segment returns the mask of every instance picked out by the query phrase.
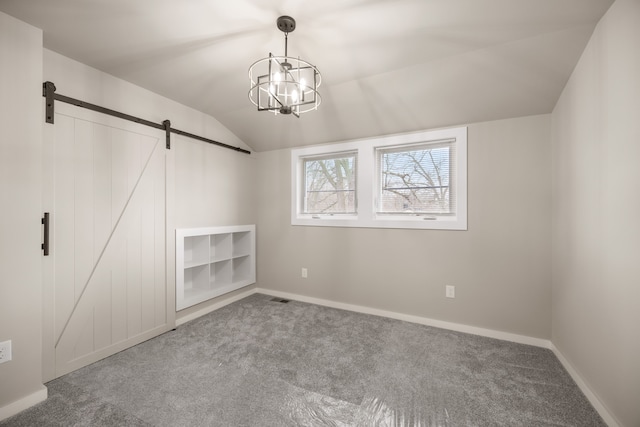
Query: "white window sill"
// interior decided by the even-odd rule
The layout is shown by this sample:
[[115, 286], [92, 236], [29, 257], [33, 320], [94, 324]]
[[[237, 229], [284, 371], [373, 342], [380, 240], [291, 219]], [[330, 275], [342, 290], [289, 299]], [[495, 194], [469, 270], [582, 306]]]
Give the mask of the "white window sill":
[[368, 220], [358, 216], [353, 216], [338, 215], [334, 216], [323, 216], [314, 218], [310, 216], [299, 216], [292, 218], [292, 225], [298, 226], [339, 227], [368, 228], [412, 229], [441, 230], [467, 230], [467, 224], [466, 217], [437, 217], [434, 219], [424, 219], [434, 217], [416, 216], [377, 216]]

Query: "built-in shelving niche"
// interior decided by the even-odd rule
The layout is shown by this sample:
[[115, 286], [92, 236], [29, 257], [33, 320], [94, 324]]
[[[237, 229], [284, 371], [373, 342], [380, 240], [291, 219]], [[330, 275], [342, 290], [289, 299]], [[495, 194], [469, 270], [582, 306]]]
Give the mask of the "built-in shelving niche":
[[176, 229], [176, 310], [180, 310], [256, 282], [255, 264], [255, 225], [236, 226], [182, 229]]

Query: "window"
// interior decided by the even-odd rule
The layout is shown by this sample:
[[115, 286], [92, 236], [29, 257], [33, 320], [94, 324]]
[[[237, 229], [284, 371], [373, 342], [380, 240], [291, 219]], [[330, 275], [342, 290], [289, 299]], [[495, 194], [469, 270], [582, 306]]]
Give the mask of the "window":
[[291, 221], [295, 225], [467, 230], [466, 205], [467, 128], [449, 129], [391, 136], [296, 149], [292, 150], [292, 204]]
[[318, 156], [303, 158], [304, 189], [301, 210], [304, 214], [356, 214], [356, 153], [346, 153], [317, 157]]
[[453, 141], [425, 144], [417, 144], [406, 146], [377, 149], [377, 178], [378, 184], [377, 199], [378, 203], [377, 210], [378, 214], [422, 214], [447, 215], [455, 213], [455, 197], [451, 197], [452, 150], [456, 147]]

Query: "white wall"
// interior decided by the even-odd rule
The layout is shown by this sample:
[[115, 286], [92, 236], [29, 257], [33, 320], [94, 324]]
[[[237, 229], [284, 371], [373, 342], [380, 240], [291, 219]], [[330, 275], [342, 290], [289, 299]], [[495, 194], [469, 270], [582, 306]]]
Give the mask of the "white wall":
[[[249, 155], [174, 134], [172, 138], [172, 146], [168, 158], [168, 191], [172, 193], [168, 197], [170, 219], [177, 228], [251, 224], [256, 224], [255, 172], [257, 160], [255, 154]], [[250, 150], [248, 146], [212, 117], [51, 51], [44, 50], [44, 78], [56, 85], [57, 93], [116, 110], [158, 123], [168, 118], [173, 128], [209, 138], [230, 145]], [[177, 313], [177, 320], [212, 306], [243, 292], [239, 291], [214, 299]], [[172, 251], [168, 259], [174, 269], [175, 260]]]
[[13, 360], [0, 365], [0, 420], [46, 397], [46, 391], [41, 382], [42, 307], [41, 268], [41, 165], [42, 117], [41, 113], [42, 53], [42, 31], [0, 12], [0, 111], [0, 234], [0, 341], [12, 340]]
[[[257, 198], [255, 189], [257, 177], [257, 159], [255, 154], [248, 155], [178, 136], [175, 143], [176, 175], [175, 205], [176, 217], [176, 228], [183, 228], [234, 225], [257, 224]], [[223, 303], [242, 296], [248, 291], [256, 287], [252, 285], [177, 312], [177, 322], [181, 323], [203, 314]]]
[[[468, 134], [468, 231], [414, 230], [290, 226], [290, 149], [259, 153], [258, 201], [258, 283], [261, 288], [371, 308], [451, 322], [544, 339], [550, 339], [551, 282], [550, 235], [551, 231], [550, 206], [551, 200], [550, 115], [543, 115], [469, 125]], [[456, 299], [445, 299], [445, 285], [456, 285]], [[308, 267], [309, 278], [301, 279], [301, 267]]]
[[552, 339], [554, 344], [622, 426], [640, 426], [640, 105], [640, 0], [617, 0], [599, 23], [582, 57], [568, 83], [552, 115], [553, 155], [553, 316]]

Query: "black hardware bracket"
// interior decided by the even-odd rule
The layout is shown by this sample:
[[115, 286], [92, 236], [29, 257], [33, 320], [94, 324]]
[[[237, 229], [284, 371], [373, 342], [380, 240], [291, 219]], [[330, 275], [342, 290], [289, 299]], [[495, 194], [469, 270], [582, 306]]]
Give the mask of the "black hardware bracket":
[[46, 117], [46, 123], [54, 124], [54, 96], [56, 88], [52, 82], [43, 82], [43, 95], [46, 99], [46, 109], [45, 113]]
[[171, 147], [170, 137], [171, 129], [171, 124], [170, 120], [164, 120], [162, 123], [164, 127], [166, 136], [166, 149], [170, 149]]
[[233, 146], [172, 128], [169, 120], [165, 120], [160, 124], [110, 109], [86, 102], [55, 93], [57, 87], [51, 82], [48, 81], [43, 83], [43, 95], [46, 99], [46, 123], [54, 124], [55, 101], [59, 101], [108, 115], [166, 131], [166, 148], [170, 150], [170, 133], [174, 133], [222, 147], [247, 154], [251, 154], [251, 152], [242, 148]]

